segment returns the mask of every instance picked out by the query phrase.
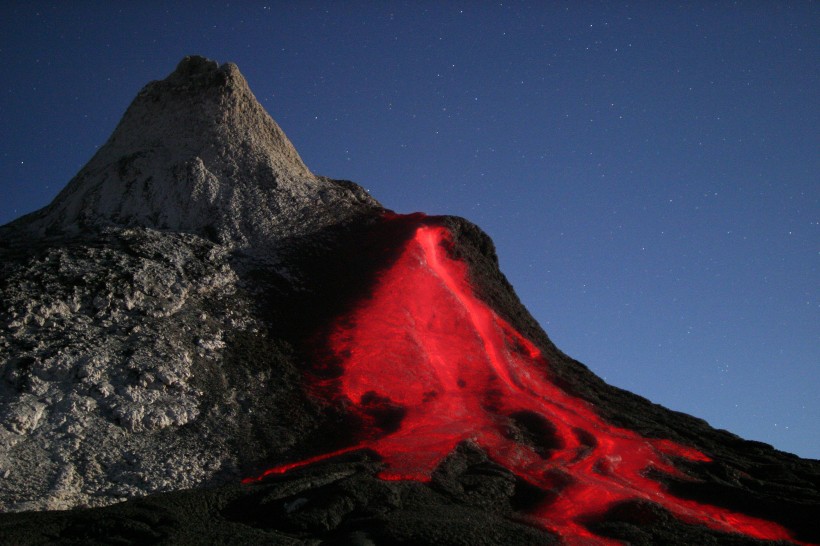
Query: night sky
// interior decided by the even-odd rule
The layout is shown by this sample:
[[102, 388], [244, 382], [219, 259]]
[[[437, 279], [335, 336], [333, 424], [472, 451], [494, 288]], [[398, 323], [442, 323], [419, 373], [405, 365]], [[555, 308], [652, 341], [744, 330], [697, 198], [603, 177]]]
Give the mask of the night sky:
[[186, 53], [237, 63], [260, 101], [289, 136], [310, 168], [318, 174], [357, 181], [390, 209], [465, 216], [482, 227], [495, 241], [502, 268], [523, 301], [558, 346], [611, 383], [740, 435], [804, 456], [820, 458], [820, 182], [820, 4], [808, 2], [628, 2], [320, 2], [264, 3], [62, 2], [5, 2], [0, 6], [0, 225], [47, 204], [110, 135], [131, 100], [146, 82], [166, 77]]

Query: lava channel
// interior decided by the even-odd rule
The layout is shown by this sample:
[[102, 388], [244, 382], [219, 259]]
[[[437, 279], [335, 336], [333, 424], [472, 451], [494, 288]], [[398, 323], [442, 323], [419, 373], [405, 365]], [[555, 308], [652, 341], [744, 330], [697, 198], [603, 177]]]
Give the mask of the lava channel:
[[[246, 484], [355, 450], [368, 449], [380, 455], [385, 465], [379, 475], [381, 479], [429, 481], [436, 466], [462, 442], [470, 441], [482, 448], [491, 459], [534, 486], [554, 494], [531, 514], [544, 528], [558, 534], [568, 544], [620, 544], [591, 532], [582, 523], [599, 517], [618, 502], [641, 499], [657, 503], [684, 522], [759, 539], [795, 541], [790, 532], [777, 524], [718, 507], [676, 497], [646, 474], [651, 470], [687, 480], [687, 476], [672, 465], [675, 458], [708, 463], [709, 457], [697, 450], [668, 440], [645, 438], [633, 431], [609, 424], [597, 415], [588, 402], [564, 392], [549, 380], [548, 363], [539, 350], [474, 294], [465, 263], [450, 256], [451, 234], [445, 227], [422, 221], [394, 264], [379, 277], [370, 296], [337, 322], [329, 338], [330, 351], [341, 364], [341, 375], [316, 390], [336, 399], [347, 399], [353, 410], [366, 417], [397, 408], [399, 416], [392, 427], [380, 426], [374, 418], [364, 440], [343, 449], [268, 469], [259, 477], [245, 479]], [[525, 443], [510, 437], [510, 428], [517, 418], [540, 424], [547, 438]]]

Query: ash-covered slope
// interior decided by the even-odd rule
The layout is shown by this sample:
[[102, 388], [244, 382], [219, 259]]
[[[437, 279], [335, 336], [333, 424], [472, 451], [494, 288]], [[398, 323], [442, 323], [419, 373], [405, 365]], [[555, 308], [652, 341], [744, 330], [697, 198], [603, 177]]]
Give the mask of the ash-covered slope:
[[136, 226], [204, 234], [217, 242], [245, 248], [265, 246], [273, 239], [304, 233], [339, 221], [367, 207], [379, 207], [378, 203], [358, 186], [336, 182], [311, 174], [281, 129], [259, 104], [235, 64], [219, 64], [201, 57], [186, 57], [167, 79], [150, 83], [135, 98], [110, 138], [50, 205], [13, 223], [37, 234], [72, 233], [103, 225]]
[[[13, 543], [540, 544], [757, 544], [766, 539], [820, 543], [815, 519], [820, 509], [820, 465], [743, 439], [610, 386], [555, 348], [500, 273], [491, 240], [463, 218], [389, 214], [357, 186], [312, 176], [279, 129], [255, 101], [235, 67], [189, 57], [166, 81], [150, 84], [135, 101], [110, 141], [51, 205], [0, 230], [0, 367], [0, 505], [4, 511], [39, 510], [0, 516], [0, 541]], [[179, 177], [179, 167], [200, 162], [206, 170]], [[41, 510], [109, 505], [113, 506], [55, 513]], [[182, 119], [199, 129], [179, 129]]]
[[[271, 370], [266, 361], [286, 358], [288, 342], [268, 335], [270, 328], [257, 297], [276, 285], [277, 297], [304, 289], [286, 257], [319, 242], [327, 228], [366, 219], [382, 208], [358, 185], [311, 175], [279, 127], [258, 104], [236, 66], [188, 56], [166, 80], [148, 84], [135, 99], [109, 140], [51, 204], [0, 229], [0, 510], [53, 509], [103, 505], [159, 491], [237, 480], [245, 475], [241, 468], [264, 453], [282, 451], [292, 442], [290, 420], [303, 417], [280, 417], [284, 401], [297, 392], [280, 374], [296, 373], [290, 360], [284, 369]], [[242, 355], [257, 349], [261, 353], [245, 364]], [[282, 389], [291, 394], [272, 402]], [[258, 424], [265, 433], [251, 433]]]

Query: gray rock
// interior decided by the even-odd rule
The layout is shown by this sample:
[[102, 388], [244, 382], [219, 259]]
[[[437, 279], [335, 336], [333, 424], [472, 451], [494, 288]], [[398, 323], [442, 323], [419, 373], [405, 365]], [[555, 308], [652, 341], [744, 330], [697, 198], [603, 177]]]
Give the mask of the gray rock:
[[[35, 257], [25, 254], [17, 260], [6, 254], [0, 291], [3, 304], [0, 355], [0, 409], [2, 432], [0, 465], [9, 475], [0, 482], [0, 507], [5, 510], [57, 508], [100, 505], [156, 491], [196, 485], [213, 477], [223, 464], [234, 464], [235, 458], [208, 445], [180, 445], [156, 433], [192, 424], [200, 416], [203, 393], [193, 381], [195, 361], [206, 359], [222, 364], [224, 324], [198, 319], [206, 302], [218, 313], [232, 315], [231, 330], [242, 331], [252, 324], [248, 301], [237, 293], [237, 277], [226, 258], [225, 250], [195, 235], [174, 235], [132, 227], [109, 236], [109, 244], [50, 246]], [[136, 473], [124, 461], [126, 452], [144, 462]], [[180, 471], [167, 476], [167, 461], [177, 459]], [[121, 480], [126, 467], [131, 484], [124, 488]], [[77, 460], [78, 466], [65, 464]]]
[[[247, 334], [263, 336], [252, 283], [241, 283], [238, 269], [265, 269], [285, 287], [298, 282], [277, 257], [278, 248], [322, 229], [380, 209], [380, 205], [358, 186], [312, 175], [284, 134], [256, 100], [235, 65], [223, 65], [198, 57], [186, 57], [167, 79], [150, 83], [140, 92], [109, 139], [50, 205], [0, 228], [0, 464], [0, 511], [100, 506], [151, 493], [239, 480], [241, 465], [266, 451], [245, 453], [236, 436], [249, 433], [249, 420], [270, 418], [255, 399], [276, 379], [276, 373], [233, 369], [225, 342]], [[289, 444], [284, 440], [269, 449], [280, 450]], [[258, 394], [247, 392], [251, 380]]]
[[[200, 57], [186, 57], [167, 79], [151, 83], [142, 89], [109, 139], [48, 207], [17, 220], [13, 225], [36, 234], [75, 233], [93, 226], [130, 225], [203, 234], [232, 248], [268, 248], [274, 240], [314, 231], [365, 211], [380, 205], [358, 186], [338, 183], [312, 174], [280, 128], [257, 101], [237, 67], [231, 63], [222, 65]], [[104, 294], [95, 304], [105, 306]]]

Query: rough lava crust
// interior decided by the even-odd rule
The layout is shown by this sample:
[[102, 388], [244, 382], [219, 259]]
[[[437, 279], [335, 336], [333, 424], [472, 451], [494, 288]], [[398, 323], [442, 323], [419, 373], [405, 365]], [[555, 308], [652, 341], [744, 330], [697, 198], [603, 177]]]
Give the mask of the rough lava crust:
[[[348, 447], [270, 469], [246, 484], [355, 450], [368, 449], [378, 454], [385, 466], [378, 475], [381, 479], [429, 482], [435, 469], [461, 442], [472, 442], [492, 460], [550, 495], [532, 513], [542, 524], [571, 544], [619, 544], [595, 535], [585, 528], [583, 523], [597, 519], [618, 502], [641, 499], [659, 504], [681, 520], [720, 531], [771, 540], [795, 540], [790, 532], [778, 524], [674, 496], [645, 474], [650, 469], [683, 479], [689, 478], [672, 464], [675, 458], [706, 463], [712, 459], [694, 448], [663, 439], [652, 439], [602, 421], [588, 403], [559, 389], [549, 377], [548, 363], [538, 348], [475, 296], [465, 264], [448, 256], [453, 243], [449, 230], [417, 215], [402, 217], [390, 213], [385, 221], [418, 223], [414, 233], [390, 268], [379, 276], [370, 296], [337, 320], [326, 340], [338, 377], [308, 380], [315, 393], [343, 402], [360, 415], [365, 426], [357, 433], [365, 438]], [[530, 428], [532, 436], [527, 443], [511, 433], [519, 422]]]

